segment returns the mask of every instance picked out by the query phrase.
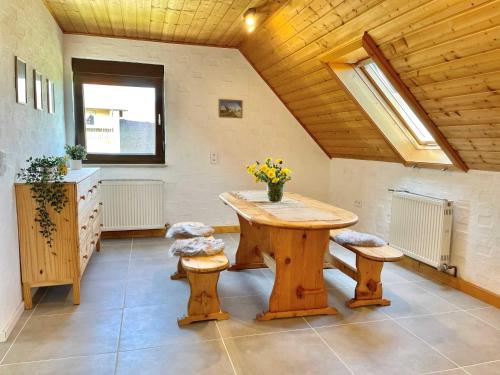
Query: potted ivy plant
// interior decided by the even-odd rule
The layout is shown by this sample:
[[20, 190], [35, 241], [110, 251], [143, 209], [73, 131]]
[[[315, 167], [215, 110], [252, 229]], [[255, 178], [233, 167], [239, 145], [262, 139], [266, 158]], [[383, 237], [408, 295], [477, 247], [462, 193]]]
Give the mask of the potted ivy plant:
[[53, 234], [56, 230], [56, 226], [50, 215], [50, 210], [60, 213], [68, 202], [68, 199], [64, 185], [64, 177], [67, 172], [66, 161], [66, 157], [49, 157], [44, 156], [35, 158], [31, 157], [26, 160], [28, 166], [20, 171], [18, 178], [30, 185], [32, 197], [37, 204], [35, 222], [39, 223], [40, 232], [47, 241], [47, 244], [52, 248], [53, 240]]
[[70, 168], [73, 170], [78, 170], [82, 168], [82, 161], [87, 159], [87, 152], [84, 146], [80, 145], [70, 146], [72, 145], [65, 145], [65, 149], [66, 153], [70, 159]]

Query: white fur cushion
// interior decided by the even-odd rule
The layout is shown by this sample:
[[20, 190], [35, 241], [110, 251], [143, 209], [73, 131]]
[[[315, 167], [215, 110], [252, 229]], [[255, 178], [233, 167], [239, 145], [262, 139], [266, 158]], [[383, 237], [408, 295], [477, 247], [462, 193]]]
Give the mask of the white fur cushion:
[[386, 241], [381, 238], [377, 236], [365, 233], [349, 230], [337, 234], [334, 238], [335, 242], [341, 245], [345, 245], [347, 244], [355, 246], [370, 247], [379, 247], [387, 245]]
[[176, 240], [169, 250], [171, 256], [208, 256], [218, 254], [224, 252], [224, 242], [220, 239], [215, 239], [212, 237], [198, 237], [190, 239], [182, 239]]
[[213, 235], [214, 229], [200, 222], [182, 222], [172, 225], [168, 230], [166, 236], [167, 238], [184, 239], [198, 237], [207, 237]]

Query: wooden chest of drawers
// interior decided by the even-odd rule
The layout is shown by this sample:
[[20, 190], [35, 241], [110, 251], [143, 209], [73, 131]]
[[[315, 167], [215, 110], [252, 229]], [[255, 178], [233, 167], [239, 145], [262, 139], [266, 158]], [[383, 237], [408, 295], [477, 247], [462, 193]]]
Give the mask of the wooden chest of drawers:
[[102, 203], [100, 199], [101, 182], [99, 168], [82, 168], [84, 169], [69, 172], [65, 179], [66, 194], [69, 200], [61, 213], [50, 212], [51, 219], [56, 225], [57, 230], [53, 235], [54, 240], [52, 247], [46, 244], [46, 240], [39, 232], [39, 227], [35, 221], [36, 211], [36, 204], [33, 200], [29, 184], [17, 183], [15, 187], [17, 208], [19, 241], [23, 296], [26, 309], [32, 309], [31, 288], [35, 287], [68, 284], [73, 284], [73, 304], [80, 304], [80, 280], [94, 250], [100, 250]]

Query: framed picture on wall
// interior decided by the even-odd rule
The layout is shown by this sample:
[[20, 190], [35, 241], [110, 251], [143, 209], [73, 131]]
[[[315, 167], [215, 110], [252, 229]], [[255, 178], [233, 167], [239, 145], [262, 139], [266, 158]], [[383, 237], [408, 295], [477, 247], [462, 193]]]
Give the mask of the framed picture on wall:
[[242, 100], [223, 99], [219, 99], [219, 117], [224, 118], [242, 118], [243, 113], [242, 106]]
[[47, 103], [48, 113], [53, 114], [55, 113], [55, 104], [54, 99], [55, 101], [54, 92], [54, 84], [51, 80], [47, 79]]
[[16, 56], [15, 61], [15, 77], [16, 95], [16, 99], [17, 103], [22, 104], [27, 104], [27, 65], [25, 61]]
[[43, 110], [42, 91], [43, 87], [42, 86], [42, 74], [35, 70], [33, 70], [34, 92], [34, 106], [36, 110]]

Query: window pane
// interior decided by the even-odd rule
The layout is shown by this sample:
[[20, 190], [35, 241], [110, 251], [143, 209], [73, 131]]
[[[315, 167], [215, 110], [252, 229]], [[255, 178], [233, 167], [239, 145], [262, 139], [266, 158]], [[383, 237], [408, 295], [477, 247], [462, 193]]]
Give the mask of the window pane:
[[156, 95], [155, 88], [149, 87], [120, 86], [91, 84], [83, 84], [83, 90], [85, 125], [86, 146], [89, 154], [116, 154], [139, 155], [154, 155], [156, 142], [155, 135], [155, 101]]
[[398, 91], [394, 88], [387, 78], [374, 62], [371, 62], [365, 65], [366, 72], [368, 73], [375, 83], [394, 107], [420, 143], [435, 143], [434, 139], [425, 126], [416, 115], [401, 96]]

